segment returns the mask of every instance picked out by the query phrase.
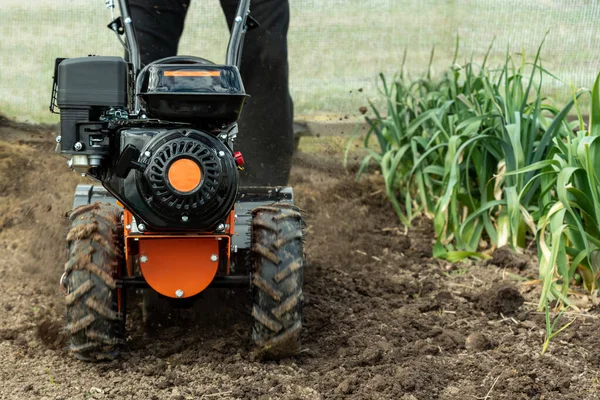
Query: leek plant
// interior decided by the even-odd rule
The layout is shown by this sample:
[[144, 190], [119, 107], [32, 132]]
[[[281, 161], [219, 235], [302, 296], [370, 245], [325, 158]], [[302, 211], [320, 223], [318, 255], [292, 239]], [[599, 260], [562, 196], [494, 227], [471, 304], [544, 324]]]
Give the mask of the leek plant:
[[[447, 107], [448, 78], [434, 80], [429, 73], [424, 77], [411, 81], [402, 72], [389, 84], [384, 75], [380, 73], [381, 92], [387, 101], [387, 117], [370, 102], [375, 118], [367, 118], [370, 128], [364, 140], [364, 145], [368, 152], [359, 169], [357, 179], [364, 173], [369, 165], [374, 162], [384, 178], [386, 193], [402, 223], [406, 226], [410, 225], [413, 218], [421, 212], [429, 215], [435, 206], [435, 201], [441, 190], [441, 177], [443, 173], [444, 153], [443, 148], [451, 134], [439, 128], [442, 124], [438, 119], [441, 110]], [[376, 149], [371, 148], [372, 138], [376, 143]], [[348, 142], [346, 156], [353, 141]]]
[[[528, 170], [526, 175], [513, 173], [545, 159], [550, 151], [552, 139], [567, 136], [570, 128], [565, 120], [574, 102], [559, 110], [544, 100], [541, 93], [544, 75], [551, 75], [542, 68], [540, 57], [541, 45], [531, 66], [531, 72], [526, 76], [527, 63], [524, 54], [517, 67], [514, 59], [507, 53], [504, 65], [495, 78], [483, 67], [476, 78], [481, 82], [482, 88], [476, 93], [471, 93], [471, 101], [462, 101], [467, 105], [472, 116], [460, 119], [455, 129], [458, 134], [448, 148], [444, 180], [445, 191], [437, 204], [434, 221], [438, 242], [435, 250], [438, 257], [456, 260], [469, 256], [486, 256], [476, 250], [487, 246], [487, 254], [497, 247], [509, 245], [516, 251], [520, 251], [526, 244], [526, 232], [536, 235], [535, 213], [539, 211], [540, 187], [535, 180], [529, 185], [530, 175], [537, 173], [535, 168]], [[466, 81], [473, 81], [472, 69], [465, 68]]]
[[[517, 64], [508, 52], [503, 67], [492, 72], [487, 66], [488, 52], [479, 67], [471, 60], [462, 66], [456, 64], [458, 41], [452, 65], [440, 79], [433, 79], [430, 73], [412, 82], [401, 73], [391, 84], [381, 74], [382, 92], [387, 101], [387, 116], [371, 104], [375, 119], [366, 118], [371, 127], [363, 143], [368, 152], [359, 170], [358, 178], [373, 161], [381, 171], [389, 198], [402, 223], [408, 226], [416, 215], [423, 213], [434, 220], [437, 242], [433, 252], [436, 256], [454, 261], [467, 257], [484, 257], [496, 247], [510, 245], [518, 251], [525, 246], [527, 230], [536, 235], [535, 213], [539, 212], [540, 186], [535, 180], [527, 184], [536, 173], [534, 169], [522, 175], [512, 173], [546, 158], [553, 138], [567, 135], [569, 128], [564, 121], [574, 102], [559, 111], [541, 97], [543, 76], [554, 77], [542, 68], [540, 57], [541, 44], [532, 64], [523, 55]], [[372, 150], [373, 137], [378, 148]]]
[[[590, 292], [597, 289], [600, 278], [600, 138], [600, 75], [592, 91], [592, 108], [589, 131], [584, 125], [578, 106], [579, 96], [590, 92], [584, 89], [575, 92], [572, 100], [563, 108], [556, 108], [542, 94], [542, 84], [546, 78], [557, 79], [541, 66], [541, 44], [532, 62], [528, 62], [524, 54], [516, 58], [507, 52], [502, 68], [489, 70], [486, 55], [479, 67], [471, 60], [463, 65], [453, 64], [442, 77], [435, 79], [429, 74], [412, 81], [402, 73], [389, 83], [381, 74], [382, 93], [387, 100], [386, 116], [371, 104], [375, 118], [366, 118], [371, 127], [363, 143], [368, 152], [358, 171], [359, 178], [373, 162], [384, 177], [386, 193], [402, 223], [408, 227], [415, 216], [423, 214], [433, 219], [436, 235], [435, 256], [455, 262], [467, 257], [486, 258], [495, 248], [508, 245], [519, 252], [529, 243], [537, 242], [543, 288], [540, 303], [540, 310], [551, 300], [566, 301], [570, 283], [579, 278]], [[580, 119], [569, 124], [567, 116], [575, 106]]]
[[550, 200], [546, 203], [544, 212], [539, 221], [539, 243], [538, 250], [540, 274], [543, 283], [542, 294], [540, 298], [539, 309], [543, 308], [549, 301], [556, 300], [569, 304], [567, 297], [570, 283], [580, 280], [588, 291], [593, 292], [597, 289], [600, 276], [600, 112], [600, 74], [592, 90], [592, 106], [588, 131], [584, 125], [579, 111], [579, 130], [570, 134], [565, 140], [554, 139], [551, 159], [540, 162], [544, 167], [543, 172], [531, 180], [536, 180], [546, 188], [543, 192], [552, 194]]

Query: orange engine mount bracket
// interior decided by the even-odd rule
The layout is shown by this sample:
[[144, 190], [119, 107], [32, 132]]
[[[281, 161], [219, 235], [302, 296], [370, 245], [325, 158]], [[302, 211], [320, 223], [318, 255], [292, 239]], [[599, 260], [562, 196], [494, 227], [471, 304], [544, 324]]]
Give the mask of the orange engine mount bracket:
[[163, 295], [173, 298], [185, 298], [193, 296], [207, 288], [214, 278], [217, 272], [220, 260], [219, 241], [216, 237], [203, 237], [187, 238], [179, 237], [167, 238], [163, 237], [159, 238], [139, 238], [139, 264], [142, 275], [152, 289]]

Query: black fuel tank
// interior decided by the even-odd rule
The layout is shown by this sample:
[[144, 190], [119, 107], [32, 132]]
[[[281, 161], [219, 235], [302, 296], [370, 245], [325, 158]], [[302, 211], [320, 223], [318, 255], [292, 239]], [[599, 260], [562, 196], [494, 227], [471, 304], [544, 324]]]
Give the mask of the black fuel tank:
[[157, 64], [150, 65], [143, 73], [142, 80], [141, 96], [145, 110], [150, 117], [181, 122], [188, 122], [216, 128], [231, 124], [237, 121], [248, 96], [245, 92], [239, 71], [235, 66], [228, 66], [208, 64]]

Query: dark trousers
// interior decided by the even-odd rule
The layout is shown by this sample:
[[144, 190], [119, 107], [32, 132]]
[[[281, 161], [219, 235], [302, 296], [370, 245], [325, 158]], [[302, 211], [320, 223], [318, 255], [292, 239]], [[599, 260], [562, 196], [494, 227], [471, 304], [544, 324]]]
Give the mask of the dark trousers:
[[[240, 173], [242, 186], [287, 185], [294, 147], [293, 128], [293, 103], [289, 93], [288, 76], [287, 34], [289, 23], [289, 0], [253, 0], [251, 4], [251, 15], [259, 22], [260, 26], [246, 33], [240, 68], [246, 91], [251, 97], [244, 107], [239, 124], [239, 131], [235, 149], [241, 151], [246, 161], [245, 170]], [[162, 58], [177, 55], [179, 40], [183, 31], [185, 19], [190, 0], [130, 0], [130, 10], [140, 48], [141, 60], [144, 65]], [[220, 0], [228, 24], [231, 29], [238, 2], [237, 0]], [[202, 20], [188, 22], [202, 24]], [[192, 54], [201, 58], [203, 54]]]

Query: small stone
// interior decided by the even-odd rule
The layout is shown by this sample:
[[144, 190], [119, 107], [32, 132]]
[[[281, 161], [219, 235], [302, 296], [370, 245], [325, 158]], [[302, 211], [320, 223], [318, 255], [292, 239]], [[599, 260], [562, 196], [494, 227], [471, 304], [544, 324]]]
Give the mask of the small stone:
[[156, 388], [159, 389], [164, 389], [168, 387], [169, 385], [167, 381], [163, 380], [161, 380], [156, 384]]
[[32, 384], [28, 384], [23, 387], [23, 391], [27, 392], [33, 390], [33, 386]]
[[448, 291], [440, 291], [435, 297], [438, 303], [443, 304], [450, 303], [453, 299], [453, 298], [452, 294]]
[[461, 391], [461, 389], [457, 387], [453, 386], [448, 386], [443, 390], [443, 394], [447, 396], [456, 396], [460, 395]]
[[388, 353], [394, 349], [394, 345], [386, 340], [381, 340], [376, 344], [379, 349], [386, 353]]
[[351, 383], [350, 378], [348, 378], [340, 383], [336, 388], [334, 391], [337, 394], [347, 394], [351, 393]]
[[437, 346], [432, 344], [424, 344], [419, 350], [419, 354], [424, 355], [435, 355], [439, 354], [440, 350], [441, 349]]
[[468, 351], [473, 352], [479, 352], [487, 350], [490, 348], [490, 343], [486, 336], [479, 332], [474, 332], [468, 336], [465, 342], [465, 347]]
[[178, 388], [173, 388], [171, 392], [170, 400], [185, 400], [184, 396], [183, 396]]
[[382, 357], [382, 353], [383, 353], [381, 349], [377, 347], [367, 347], [363, 352], [361, 355], [361, 360], [364, 366], [365, 365], [373, 365], [381, 361]]
[[527, 321], [522, 321], [521, 324], [524, 328], [529, 329], [534, 329], [538, 326], [534, 323], [536, 322], [525, 320]]

